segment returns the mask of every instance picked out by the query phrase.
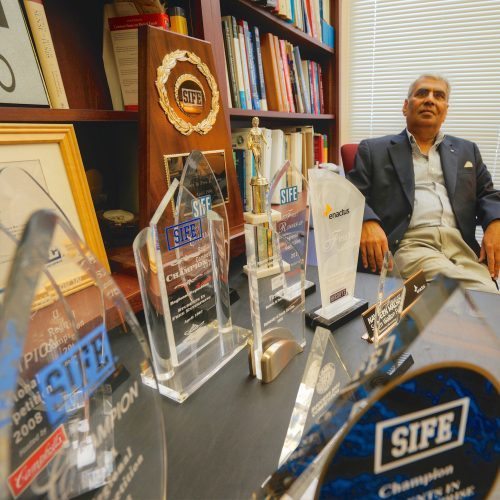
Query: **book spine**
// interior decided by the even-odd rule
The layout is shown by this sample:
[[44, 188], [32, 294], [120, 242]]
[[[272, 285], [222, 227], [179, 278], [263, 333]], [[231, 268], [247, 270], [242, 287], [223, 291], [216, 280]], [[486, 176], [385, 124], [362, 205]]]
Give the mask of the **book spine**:
[[255, 26], [253, 29], [254, 52], [256, 57], [258, 72], [257, 70], [260, 95], [260, 105], [262, 110], [266, 111], [268, 110], [267, 101], [263, 69], [259, 29]]
[[253, 108], [253, 109], [257, 110], [261, 110], [260, 103], [260, 99], [258, 90], [257, 75], [255, 56], [253, 48], [252, 35], [249, 29], [247, 21], [243, 21], [242, 24], [246, 46], [246, 50], [248, 61], [249, 75]]
[[295, 64], [293, 52], [293, 47], [288, 41], [286, 44], [286, 49], [289, 67], [290, 69], [290, 78], [292, 86], [292, 93], [295, 99], [296, 107], [296, 111], [300, 113], [304, 113], [304, 106], [303, 101], [302, 94], [300, 90], [300, 85], [299, 81], [298, 72]]
[[231, 94], [231, 98], [233, 106], [238, 108], [241, 107], [236, 77], [236, 64], [234, 58], [232, 39], [232, 35], [231, 31], [232, 29], [230, 21], [226, 18], [222, 18], [222, 24], [224, 44], [226, 59], [226, 63], [228, 71]]
[[280, 43], [278, 37], [273, 35], [272, 38], [273, 38], [274, 50], [277, 63], [278, 67], [278, 76], [279, 92], [279, 96], [281, 104], [281, 111], [289, 112], [290, 111], [288, 103], [284, 71], [283, 61], [281, 57]]
[[288, 104], [288, 108], [290, 112], [295, 112], [294, 98], [292, 92], [290, 74], [287, 55], [285, 45], [285, 40], [279, 40], [279, 45], [281, 57], [282, 62], [284, 71], [284, 77], [285, 87]]
[[293, 47], [293, 51], [294, 63], [297, 70], [298, 78], [298, 87], [299, 87], [303, 102], [304, 110], [305, 113], [311, 113], [311, 109], [309, 97], [303, 70], [299, 47], [295, 46], [297, 47]]
[[318, 77], [318, 89], [320, 104], [320, 111], [321, 113], [325, 113], [324, 95], [323, 88], [323, 82], [321, 65], [319, 64], [317, 65]]
[[264, 33], [261, 40], [263, 70], [267, 74], [264, 80], [265, 85], [267, 100], [269, 110], [280, 111], [279, 90], [278, 84], [277, 65], [276, 59], [274, 56], [272, 35], [269, 33]]
[[247, 109], [253, 109], [251, 92], [250, 87], [250, 82], [248, 66], [248, 61], [243, 30], [242, 26], [238, 24], [238, 35], [240, 47], [241, 58], [243, 78], [244, 82], [245, 94], [247, 105]]
[[236, 66], [236, 72], [238, 87], [238, 91], [240, 104], [242, 109], [247, 109], [247, 105], [245, 93], [241, 55], [238, 32], [238, 28], [235, 17], [231, 16], [231, 20], [233, 37], [233, 50]]
[[35, 45], [50, 101], [52, 108], [63, 109], [68, 109], [69, 106], [53, 43], [46, 15], [42, 0], [24, 0], [24, 4]]

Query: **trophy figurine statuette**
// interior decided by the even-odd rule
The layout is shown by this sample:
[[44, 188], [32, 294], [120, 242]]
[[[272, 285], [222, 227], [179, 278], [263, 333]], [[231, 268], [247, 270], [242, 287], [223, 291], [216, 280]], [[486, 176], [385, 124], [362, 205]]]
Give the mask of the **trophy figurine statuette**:
[[[290, 265], [282, 259], [280, 240], [274, 224], [282, 219], [281, 213], [270, 208], [269, 182], [262, 172], [262, 152], [267, 143], [262, 130], [259, 127], [259, 119], [254, 116], [247, 140], [247, 148], [252, 152], [256, 174], [250, 181], [252, 192], [252, 211], [244, 213], [247, 256], [247, 264], [244, 268], [249, 281], [253, 330], [253, 337], [249, 344], [249, 362], [251, 374], [264, 382], [270, 382], [276, 378], [294, 356], [303, 350], [303, 335], [298, 340], [287, 320], [300, 313], [301, 308], [297, 306], [298, 300], [291, 304], [285, 302], [278, 294], [286, 283], [286, 274], [290, 269]], [[285, 322], [284, 315], [288, 315]], [[294, 320], [297, 324], [301, 321]]]

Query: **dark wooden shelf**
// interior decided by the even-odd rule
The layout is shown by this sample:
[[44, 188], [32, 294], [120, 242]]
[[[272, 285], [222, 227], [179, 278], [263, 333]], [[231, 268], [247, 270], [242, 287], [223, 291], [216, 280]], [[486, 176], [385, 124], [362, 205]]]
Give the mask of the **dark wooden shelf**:
[[137, 276], [133, 276], [128, 274], [113, 272], [112, 276], [118, 286], [121, 290], [125, 297], [128, 301], [135, 314], [143, 310], [143, 306], [141, 297], [139, 284]]
[[138, 112], [89, 109], [60, 109], [38, 108], [16, 107], [2, 107], [0, 110], [0, 122], [43, 122], [47, 123], [68, 122], [90, 122], [113, 121], [118, 122], [122, 121], [127, 122], [133, 122], [138, 120]]
[[271, 32], [282, 38], [286, 39], [293, 44], [300, 46], [301, 56], [311, 57], [312, 53], [315, 59], [327, 57], [331, 57], [335, 52], [334, 48], [330, 47], [311, 36], [296, 28], [271, 12], [249, 0], [221, 0], [221, 6], [223, 14], [229, 13], [238, 17], [245, 19], [251, 24], [257, 24], [261, 30]]
[[335, 120], [335, 114], [319, 114], [299, 113], [295, 113], [275, 111], [267, 111], [251, 110], [235, 108], [229, 108], [229, 114], [231, 118], [244, 117], [251, 117], [255, 116], [268, 119], [302, 120]]

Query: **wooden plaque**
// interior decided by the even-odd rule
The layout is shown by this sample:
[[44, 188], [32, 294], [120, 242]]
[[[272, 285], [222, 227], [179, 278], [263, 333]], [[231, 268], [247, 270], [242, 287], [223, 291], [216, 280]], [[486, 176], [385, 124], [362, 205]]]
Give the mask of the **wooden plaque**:
[[203, 152], [224, 151], [227, 182], [227, 211], [230, 230], [243, 224], [242, 205], [234, 166], [229, 129], [220, 95], [220, 86], [217, 79], [211, 44], [205, 41], [150, 27], [139, 27], [139, 132], [140, 136], [139, 155], [139, 203], [141, 227], [146, 227], [169, 186], [165, 160], [165, 156], [186, 155], [195, 149]]

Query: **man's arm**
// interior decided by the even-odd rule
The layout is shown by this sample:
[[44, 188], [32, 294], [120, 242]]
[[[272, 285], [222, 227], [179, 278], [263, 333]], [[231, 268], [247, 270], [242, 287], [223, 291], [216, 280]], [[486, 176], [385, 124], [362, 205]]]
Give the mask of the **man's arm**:
[[486, 259], [489, 271], [492, 278], [497, 279], [500, 271], [500, 220], [497, 219], [491, 222], [487, 227], [483, 237], [479, 258], [479, 261], [482, 262]]
[[365, 205], [360, 245], [362, 264], [365, 269], [369, 267], [372, 272], [382, 269], [384, 255], [388, 248], [388, 242], [387, 237], [380, 224], [380, 219], [369, 205], [371, 190], [371, 177], [373, 169], [368, 141], [363, 141], [359, 144], [353, 170], [347, 174], [348, 179], [352, 182], [365, 197], [366, 202]]
[[486, 261], [491, 277], [497, 279], [500, 269], [500, 192], [494, 188], [491, 176], [486, 166], [483, 162], [478, 148], [474, 143], [474, 153], [477, 164], [476, 177], [477, 217], [483, 228], [484, 234], [479, 257], [480, 262]]

